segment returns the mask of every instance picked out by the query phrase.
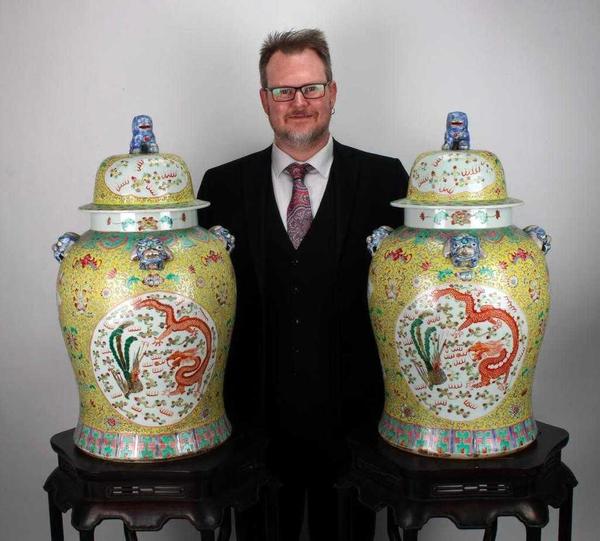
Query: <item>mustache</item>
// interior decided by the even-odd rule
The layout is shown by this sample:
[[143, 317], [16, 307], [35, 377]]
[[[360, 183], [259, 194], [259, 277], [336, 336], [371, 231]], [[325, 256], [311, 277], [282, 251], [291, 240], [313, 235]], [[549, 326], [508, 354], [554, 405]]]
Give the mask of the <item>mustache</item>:
[[287, 117], [300, 116], [312, 116], [315, 114], [305, 109], [297, 109], [299, 110], [294, 110], [289, 112], [286, 116]]

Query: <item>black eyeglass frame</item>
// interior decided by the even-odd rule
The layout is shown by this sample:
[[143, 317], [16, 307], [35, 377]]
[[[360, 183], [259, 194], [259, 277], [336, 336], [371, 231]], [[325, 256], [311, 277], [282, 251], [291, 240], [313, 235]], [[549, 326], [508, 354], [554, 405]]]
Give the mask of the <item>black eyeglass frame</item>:
[[[280, 102], [291, 101], [295, 100], [296, 93], [299, 89], [305, 99], [320, 99], [324, 97], [326, 88], [330, 85], [332, 81], [326, 81], [324, 82], [319, 82], [309, 83], [301, 86], [295, 87], [291, 86], [269, 87], [265, 87], [264, 90], [270, 91], [274, 101]], [[305, 87], [318, 86], [323, 86], [323, 95], [316, 97], [307, 97], [304, 91]], [[273, 91], [283, 89], [293, 89], [294, 91], [293, 95], [287, 99], [274, 99]]]

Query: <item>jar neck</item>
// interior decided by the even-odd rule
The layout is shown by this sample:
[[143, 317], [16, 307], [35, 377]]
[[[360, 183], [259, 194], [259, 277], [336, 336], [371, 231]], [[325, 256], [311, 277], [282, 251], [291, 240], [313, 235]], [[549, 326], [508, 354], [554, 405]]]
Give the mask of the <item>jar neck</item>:
[[153, 210], [119, 211], [103, 211], [91, 213], [91, 229], [95, 231], [106, 232], [128, 232], [161, 231], [185, 229], [198, 226], [197, 211], [194, 209], [187, 209], [183, 210]]
[[461, 208], [440, 206], [436, 207], [420, 208], [410, 207], [404, 209], [404, 221], [405, 225], [412, 228], [427, 229], [450, 229], [454, 230], [493, 229], [501, 227], [507, 227], [512, 225], [512, 207], [477, 207]]

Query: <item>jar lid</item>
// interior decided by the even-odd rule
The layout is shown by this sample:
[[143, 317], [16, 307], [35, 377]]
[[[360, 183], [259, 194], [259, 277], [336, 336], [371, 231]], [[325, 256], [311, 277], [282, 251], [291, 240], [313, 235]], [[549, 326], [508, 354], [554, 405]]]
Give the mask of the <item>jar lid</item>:
[[82, 206], [80, 210], [95, 212], [158, 209], [197, 209], [207, 207], [209, 203], [195, 198], [191, 176], [188, 167], [182, 158], [174, 154], [159, 153], [153, 130], [152, 119], [147, 115], [139, 115], [133, 118], [132, 127], [133, 134], [130, 146], [130, 153], [111, 156], [102, 161], [96, 174], [94, 194], [92, 203]]
[[491, 152], [483, 150], [469, 150], [470, 140], [466, 113], [452, 111], [448, 116], [444, 146], [442, 150], [422, 153], [415, 159], [410, 175], [407, 197], [393, 202], [392, 206], [403, 207], [424, 207], [457, 206], [461, 207], [484, 206], [506, 207], [521, 205], [522, 201], [508, 197], [506, 187], [504, 170], [498, 157]]

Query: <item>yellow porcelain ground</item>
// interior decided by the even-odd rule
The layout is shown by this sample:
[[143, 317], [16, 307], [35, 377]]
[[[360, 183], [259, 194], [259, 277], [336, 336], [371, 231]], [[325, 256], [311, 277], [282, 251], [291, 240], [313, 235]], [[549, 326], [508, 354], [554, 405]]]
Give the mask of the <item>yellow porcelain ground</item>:
[[[531, 391], [536, 361], [543, 334], [549, 307], [548, 278], [544, 255], [526, 233], [514, 227], [493, 230], [445, 231], [402, 227], [383, 240], [374, 256], [369, 275], [369, 306], [385, 379], [385, 416], [405, 425], [425, 429], [478, 431], [512, 426], [532, 418]], [[458, 234], [471, 234], [479, 238], [484, 256], [468, 278], [444, 256], [444, 245], [449, 238]], [[515, 353], [502, 376], [495, 375], [504, 369], [498, 364], [489, 363], [492, 376], [488, 381], [483, 369], [486, 353], [485, 347], [496, 352]], [[470, 311], [481, 320], [461, 329], [461, 323], [467, 320], [469, 298], [474, 302]], [[427, 370], [427, 364], [437, 363], [438, 370]]]
[[[142, 436], [156, 448], [145, 452], [152, 458], [167, 458], [201, 450], [217, 444], [228, 436], [230, 428], [223, 408], [222, 387], [229, 342], [234, 322], [236, 291], [233, 268], [223, 243], [213, 235], [198, 227], [181, 230], [151, 232], [172, 252], [172, 259], [166, 262], [163, 269], [141, 270], [138, 261], [132, 261], [132, 253], [138, 239], [149, 237], [150, 233], [104, 233], [88, 230], [70, 250], [60, 266], [57, 291], [61, 326], [79, 388], [81, 447], [88, 452], [114, 459], [144, 458], [131, 446], [140, 445]], [[167, 452], [160, 449], [160, 436], [183, 435], [182, 440], [168, 445]], [[124, 441], [134, 435], [134, 444]], [[186, 449], [178, 449], [186, 440]]]

